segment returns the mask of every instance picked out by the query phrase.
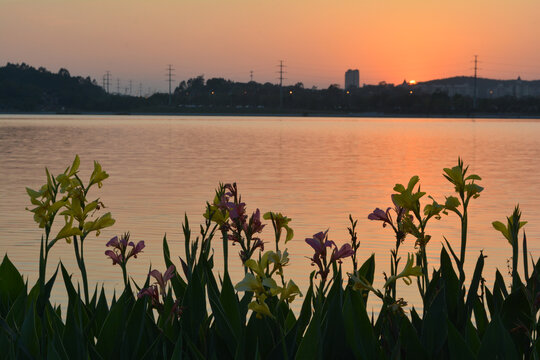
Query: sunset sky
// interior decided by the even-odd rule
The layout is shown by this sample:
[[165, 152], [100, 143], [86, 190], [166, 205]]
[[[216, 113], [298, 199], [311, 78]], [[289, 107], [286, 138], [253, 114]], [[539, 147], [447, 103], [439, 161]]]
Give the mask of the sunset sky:
[[400, 84], [404, 79], [421, 81], [458, 75], [472, 75], [474, 54], [479, 58], [479, 76], [505, 79], [521, 77], [525, 79], [540, 79], [540, 0], [342, 0], [338, 1], [322, 0], [145, 0], [0, 0], [0, 64], [25, 62], [36, 67], [43, 66], [52, 71], [65, 67], [74, 75], [91, 76], [100, 82], [106, 70], [111, 70], [114, 84], [119, 77], [124, 88], [130, 79], [136, 89], [142, 82], [144, 91], [150, 89], [165, 90], [167, 86], [165, 78], [167, 64], [172, 64], [176, 70], [175, 83], [203, 73], [205, 78], [223, 77], [237, 81], [249, 81], [252, 69], [255, 82], [276, 82], [279, 59], [286, 64], [286, 85], [301, 82], [306, 86], [326, 87], [334, 82], [343, 86], [344, 73], [348, 68], [360, 69], [360, 82], [372, 84], [384, 81]]

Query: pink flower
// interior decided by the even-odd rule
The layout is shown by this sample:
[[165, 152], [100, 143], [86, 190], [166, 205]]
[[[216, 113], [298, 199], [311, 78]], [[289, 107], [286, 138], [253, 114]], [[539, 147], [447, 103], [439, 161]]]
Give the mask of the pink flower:
[[122, 255], [120, 254], [118, 254], [110, 250], [106, 250], [108, 251], [105, 251], [105, 255], [108, 256], [112, 259], [114, 265], [122, 263]]
[[141, 289], [141, 291], [139, 292], [137, 297], [140, 298], [147, 296], [151, 298], [151, 301], [152, 307], [160, 309], [158, 308], [162, 307], [162, 306], [160, 302], [157, 286], [153, 285], [149, 287]]
[[165, 271], [166, 272], [162, 274], [157, 270], [152, 270], [149, 275], [155, 278], [156, 280], [157, 285], [158, 283], [160, 290], [160, 292], [164, 297], [166, 293], [166, 290], [165, 292], [167, 282], [174, 276], [175, 272], [175, 267], [176, 266], [172, 265]]
[[[105, 251], [105, 255], [109, 257], [113, 260], [113, 265], [118, 264], [124, 266], [127, 262], [130, 257], [137, 258], [137, 255], [142, 252], [145, 246], [144, 241], [139, 241], [136, 245], [132, 242], [129, 242], [130, 233], [126, 233], [120, 237], [115, 236], [108, 241], [106, 245], [108, 247], [113, 247], [113, 250], [109, 250]], [[129, 252], [126, 256], [126, 253], [128, 246], [132, 246]]]
[[258, 208], [252, 215], [249, 220], [249, 225], [252, 234], [258, 233], [262, 232], [263, 227], [264, 229], [265, 224], [262, 224], [261, 221], [260, 211]]
[[333, 245], [335, 246], [334, 242], [330, 240], [327, 239], [327, 236], [328, 230], [324, 231], [326, 232], [320, 232], [316, 234], [313, 235], [313, 238], [306, 238], [305, 240], [315, 251], [315, 255], [317, 256], [321, 256], [326, 257], [326, 247], [330, 247]]
[[126, 259], [126, 260], [133, 256], [135, 258], [137, 258], [137, 255], [145, 248], [145, 244], [144, 241], [139, 241], [136, 245], [132, 242], [129, 243], [130, 246], [132, 246], [132, 248], [129, 253]]
[[347, 243], [342, 246], [338, 251], [336, 246], [335, 249], [334, 247], [331, 257], [331, 261], [336, 261], [336, 260], [340, 263], [342, 262], [341, 259], [351, 256], [354, 254], [354, 250], [352, 249], [351, 245]]
[[[312, 265], [316, 265], [319, 269], [316, 274], [316, 275], [320, 274], [323, 281], [325, 281], [329, 273], [331, 265], [337, 261], [341, 264], [341, 259], [351, 256], [355, 253], [350, 244], [344, 244], [338, 251], [336, 244], [332, 241], [328, 239], [328, 230], [313, 235], [313, 238], [306, 238], [305, 240], [315, 251], [314, 255], [310, 258]], [[329, 262], [327, 259], [327, 247], [333, 247], [332, 254]]]

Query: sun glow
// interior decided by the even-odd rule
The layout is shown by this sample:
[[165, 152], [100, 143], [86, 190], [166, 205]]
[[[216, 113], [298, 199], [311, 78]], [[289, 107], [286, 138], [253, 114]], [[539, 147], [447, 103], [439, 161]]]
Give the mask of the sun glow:
[[409, 83], [409, 85], [416, 85], [417, 81], [416, 83], [416, 80], [410, 80]]

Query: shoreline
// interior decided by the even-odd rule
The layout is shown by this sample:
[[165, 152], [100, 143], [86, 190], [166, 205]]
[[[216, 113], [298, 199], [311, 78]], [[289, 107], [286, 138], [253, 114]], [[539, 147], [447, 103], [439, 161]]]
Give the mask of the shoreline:
[[23, 115], [53, 115], [66, 116], [70, 115], [93, 116], [194, 116], [227, 117], [294, 117], [303, 118], [307, 117], [318, 118], [394, 118], [412, 119], [410, 118], [435, 119], [526, 119], [533, 120], [540, 119], [540, 115], [502, 114], [435, 114], [431, 115], [421, 114], [395, 114], [373, 113], [311, 113], [307, 112], [301, 113], [242, 113], [220, 112], [121, 112], [0, 112], [0, 116], [5, 116], [14, 115], [18, 116]]

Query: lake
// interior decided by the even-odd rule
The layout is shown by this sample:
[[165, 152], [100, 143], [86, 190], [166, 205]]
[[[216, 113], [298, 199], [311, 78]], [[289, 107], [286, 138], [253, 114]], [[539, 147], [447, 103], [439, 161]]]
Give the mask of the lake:
[[[511, 245], [490, 225], [493, 220], [505, 221], [518, 202], [522, 210], [530, 251], [536, 259], [540, 253], [540, 173], [540, 122], [535, 120], [498, 119], [331, 118], [195, 116], [114, 116], [0, 115], [0, 253], [6, 253], [32, 284], [37, 279], [40, 231], [26, 207], [31, 207], [25, 186], [36, 189], [45, 182], [45, 166], [56, 175], [70, 165], [76, 153], [81, 157], [81, 177], [87, 180], [96, 159], [110, 175], [100, 190], [91, 192], [89, 199], [99, 197], [116, 220], [116, 225], [85, 241], [85, 255], [91, 286], [104, 283], [109, 293], [122, 288], [121, 269], [104, 256], [106, 242], [114, 235], [129, 231], [133, 241], [145, 240], [144, 253], [129, 262], [128, 271], [139, 283], [143, 283], [149, 267], [165, 270], [162, 258], [162, 238], [167, 234], [173, 260], [179, 265], [178, 256], [183, 256], [183, 238], [181, 224], [186, 212], [196, 234], [207, 201], [211, 201], [218, 182], [236, 182], [249, 213], [256, 210], [281, 212], [289, 217], [296, 236], [286, 245], [291, 255], [291, 263], [284, 273], [306, 291], [309, 273], [314, 270], [307, 258], [313, 252], [303, 239], [328, 228], [330, 238], [340, 245], [349, 240], [347, 230], [349, 213], [358, 219], [358, 236], [361, 242], [359, 257], [361, 261], [376, 253], [376, 287], [383, 284], [383, 271], [389, 272], [389, 251], [395, 244], [390, 230], [366, 218], [375, 207], [385, 208], [391, 205], [390, 196], [396, 183], [407, 183], [411, 176], [419, 175], [422, 190], [440, 202], [453, 193], [453, 187], [442, 176], [443, 168], [455, 166], [459, 155], [470, 167], [470, 172], [480, 175], [485, 189], [479, 199], [471, 201], [466, 269], [469, 279], [481, 249], [487, 257], [484, 275], [491, 287], [496, 267], [508, 278], [507, 260], [511, 257]], [[459, 250], [459, 218], [453, 213], [429, 224], [428, 261], [437, 266], [443, 235]], [[72, 245], [62, 241], [53, 247], [48, 270], [50, 274], [59, 259], [78, 277]], [[233, 280], [240, 281], [243, 273], [236, 246], [229, 249]], [[400, 282], [397, 295], [417, 304], [417, 285], [406, 286]], [[222, 270], [221, 240], [216, 239], [214, 246], [216, 269]], [[400, 249], [401, 256], [415, 251], [413, 237], [408, 237]], [[262, 232], [268, 249], [273, 249], [273, 235], [270, 223]], [[58, 302], [66, 302], [61, 279], [52, 294]], [[352, 266], [347, 259], [343, 265], [348, 272]]]

